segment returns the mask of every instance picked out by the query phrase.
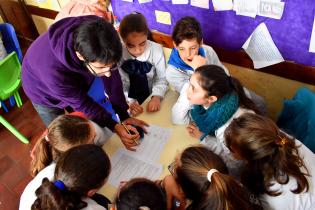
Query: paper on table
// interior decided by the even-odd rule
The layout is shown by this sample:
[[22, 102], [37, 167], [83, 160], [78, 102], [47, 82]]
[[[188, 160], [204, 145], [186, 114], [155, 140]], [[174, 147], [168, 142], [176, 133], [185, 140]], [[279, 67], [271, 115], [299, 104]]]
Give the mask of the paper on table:
[[139, 3], [143, 3], [152, 2], [152, 0], [138, 0]]
[[163, 169], [162, 165], [160, 164], [149, 163], [142, 160], [140, 160], [131, 156], [121, 149], [119, 149], [113, 156], [111, 160], [112, 168], [109, 178], [109, 184], [113, 185], [114, 187], [118, 187], [121, 181], [127, 181], [133, 178], [138, 177], [144, 177], [149, 179], [154, 180], [158, 179]]
[[212, 0], [213, 6], [215, 11], [221, 11], [232, 10], [233, 8], [233, 4], [232, 0]]
[[281, 19], [284, 9], [284, 4], [286, 3], [273, 0], [260, 0], [259, 6], [258, 9], [258, 15], [261, 16], [268, 17], [276, 19]]
[[155, 10], [156, 21], [163, 24], [170, 25], [171, 25], [171, 16], [169, 12], [165, 12], [157, 10]]
[[188, 0], [172, 0], [172, 3], [175, 4], [188, 4]]
[[165, 145], [169, 139], [171, 134], [171, 129], [163, 128], [155, 125], [151, 125], [148, 129], [148, 134], [145, 134], [144, 138], [141, 140], [141, 144], [140, 145], [136, 147], [136, 152], [130, 151], [126, 149], [124, 149], [125, 153], [144, 161], [153, 163], [159, 160], [161, 152], [163, 151]]
[[241, 15], [245, 16], [254, 17], [257, 15], [257, 9], [258, 1], [260, 0], [234, 0], [234, 5], [233, 10], [235, 10], [237, 15]]
[[197, 7], [203, 8], [205, 9], [209, 9], [209, 0], [191, 0], [191, 5]]
[[309, 52], [311, 52], [315, 53], [315, 17], [314, 15], [314, 19], [312, 32], [311, 39], [310, 43]]
[[265, 24], [266, 23], [261, 23], [254, 31], [244, 44], [242, 47], [247, 53], [253, 61], [254, 67], [256, 69], [262, 68], [268, 66], [279, 63], [284, 61], [284, 60], [281, 54], [274, 43], [270, 34]]

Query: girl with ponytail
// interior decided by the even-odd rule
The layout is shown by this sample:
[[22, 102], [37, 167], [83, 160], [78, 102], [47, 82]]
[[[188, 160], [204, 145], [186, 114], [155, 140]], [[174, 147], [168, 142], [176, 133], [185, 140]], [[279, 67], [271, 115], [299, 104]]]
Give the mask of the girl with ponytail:
[[247, 113], [238, 118], [233, 120], [225, 132], [226, 144], [230, 149], [236, 158], [244, 160], [246, 164], [242, 174], [242, 182], [247, 188], [255, 194], [261, 196], [264, 205], [264, 209], [291, 210], [301, 209], [302, 210], [309, 210], [314, 209], [315, 203], [315, 190], [314, 186], [315, 182], [315, 155], [304, 145], [299, 141], [289, 136], [278, 128], [274, 122], [269, 118], [253, 114]]
[[[90, 198], [104, 185], [109, 175], [111, 166], [110, 161], [106, 153], [99, 146], [89, 144], [91, 145], [81, 145], [70, 149], [61, 156], [58, 161], [54, 172], [54, 176], [45, 178], [41, 181], [41, 185], [36, 190], [34, 195], [29, 195], [28, 201], [32, 210], [42, 210], [46, 209], [63, 210], [75, 210], [79, 209], [90, 210], [103, 210], [107, 209], [98, 204]], [[31, 209], [24, 206], [24, 209]]]
[[[242, 185], [228, 174], [227, 168], [221, 158], [206, 148], [201, 146], [194, 146], [185, 149], [176, 159], [174, 163], [173, 173], [173, 177], [191, 203], [187, 209], [192, 210], [238, 210], [238, 209], [247, 210], [255, 209], [256, 210], [260, 209], [260, 206], [252, 204], [248, 193]], [[167, 181], [164, 179], [164, 185], [168, 185]], [[166, 188], [166, 192], [168, 192], [169, 188]]]
[[172, 109], [172, 119], [175, 124], [187, 124], [187, 130], [191, 136], [197, 138], [212, 151], [221, 157], [226, 164], [231, 174], [237, 177], [240, 170], [239, 169], [242, 165], [241, 161], [235, 160], [224, 143], [224, 131], [234, 117], [235, 118], [247, 112], [258, 113], [259, 112], [254, 103], [245, 95], [244, 88], [237, 79], [227, 75], [221, 67], [214, 65], [205, 65], [196, 69], [190, 79], [190, 82], [183, 87], [179, 99]]

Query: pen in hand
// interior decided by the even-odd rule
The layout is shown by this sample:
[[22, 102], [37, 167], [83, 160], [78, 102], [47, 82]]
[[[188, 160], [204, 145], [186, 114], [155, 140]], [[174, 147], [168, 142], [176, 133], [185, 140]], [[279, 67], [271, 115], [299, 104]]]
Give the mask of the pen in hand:
[[[118, 123], [122, 125], [129, 135], [133, 135], [128, 128], [123, 122], [121, 122], [118, 114], [116, 114], [116, 117], [118, 121]], [[138, 145], [139, 145], [139, 142], [135, 139], [131, 139], [135, 141], [134, 142]]]

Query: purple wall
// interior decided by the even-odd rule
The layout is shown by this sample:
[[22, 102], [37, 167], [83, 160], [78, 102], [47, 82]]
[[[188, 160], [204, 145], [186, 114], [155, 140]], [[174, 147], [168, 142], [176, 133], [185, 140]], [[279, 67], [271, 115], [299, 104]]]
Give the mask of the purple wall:
[[[286, 60], [310, 66], [315, 66], [315, 53], [308, 52], [315, 11], [315, 0], [281, 0], [286, 3], [283, 15], [280, 20], [257, 16], [253, 18], [242, 16], [237, 16], [234, 11], [228, 11], [214, 12], [211, 0], [210, 3], [210, 10], [194, 7], [190, 5], [173, 5], [171, 1], [155, 0], [149, 3], [139, 4], [137, 0], [132, 3], [119, 0], [115, 0], [111, 2], [115, 14], [120, 21], [123, 16], [135, 11], [140, 12], [147, 18], [150, 28], [169, 34], [171, 34], [174, 24], [182, 17], [187, 15], [196, 17], [201, 23], [203, 28], [204, 38], [204, 43], [214, 46], [224, 48], [228, 50], [239, 50], [249, 36], [260, 23], [265, 22], [276, 45]], [[166, 11], [171, 13], [172, 22], [172, 26], [156, 23], [154, 10]]]

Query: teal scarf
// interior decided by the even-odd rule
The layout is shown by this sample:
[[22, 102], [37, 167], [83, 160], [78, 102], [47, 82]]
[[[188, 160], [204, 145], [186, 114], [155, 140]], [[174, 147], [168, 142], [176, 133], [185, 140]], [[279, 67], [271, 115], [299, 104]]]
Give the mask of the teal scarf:
[[239, 106], [239, 102], [238, 97], [235, 93], [233, 93], [231, 94], [226, 95], [214, 103], [207, 109], [206, 109], [201, 105], [194, 105], [192, 110], [191, 111], [191, 115], [193, 120], [196, 124], [200, 131], [204, 133], [200, 138], [201, 142], [207, 135], [215, 136], [215, 130], [216, 130], [227, 122], [233, 115], [237, 110]]

